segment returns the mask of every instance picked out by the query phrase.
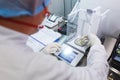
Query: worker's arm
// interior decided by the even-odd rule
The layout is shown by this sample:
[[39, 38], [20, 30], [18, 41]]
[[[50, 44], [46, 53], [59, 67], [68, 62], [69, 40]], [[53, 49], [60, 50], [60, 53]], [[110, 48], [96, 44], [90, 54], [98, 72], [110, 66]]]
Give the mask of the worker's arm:
[[92, 46], [88, 55], [87, 62], [87, 66], [89, 69], [90, 71], [91, 69], [91, 74], [93, 72], [94, 73], [95, 71], [96, 77], [95, 75], [96, 79], [94, 80], [108, 80], [106, 79], [107, 77], [109, 66], [107, 62], [107, 54], [103, 45], [99, 44], [95, 44], [97, 45]]
[[[101, 43], [101, 42], [97, 36], [93, 34], [89, 34], [88, 37], [89, 41], [87, 45], [87, 46], [91, 46], [90, 50], [88, 54], [87, 61], [87, 66], [82, 69], [81, 75], [83, 75], [81, 78], [81, 80], [108, 80], [106, 79], [107, 77], [109, 67], [107, 61], [107, 54], [104, 47]], [[78, 70], [75, 71], [78, 72]]]

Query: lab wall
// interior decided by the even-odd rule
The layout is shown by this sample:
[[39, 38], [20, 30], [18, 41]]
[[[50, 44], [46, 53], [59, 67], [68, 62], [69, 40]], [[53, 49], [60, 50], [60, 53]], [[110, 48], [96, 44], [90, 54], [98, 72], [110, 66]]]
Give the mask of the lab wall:
[[51, 13], [54, 13], [60, 16], [68, 17], [67, 16], [67, 14], [69, 14], [77, 0], [51, 0], [51, 2], [49, 6], [49, 9]]
[[64, 0], [51, 0], [51, 2], [49, 6], [50, 7], [48, 7], [50, 12], [53, 13], [57, 14], [59, 16], [64, 16]]
[[74, 6], [77, 0], [64, 0], [65, 7], [64, 8], [64, 12], [65, 10], [64, 16], [67, 17], [67, 16], [70, 12]]

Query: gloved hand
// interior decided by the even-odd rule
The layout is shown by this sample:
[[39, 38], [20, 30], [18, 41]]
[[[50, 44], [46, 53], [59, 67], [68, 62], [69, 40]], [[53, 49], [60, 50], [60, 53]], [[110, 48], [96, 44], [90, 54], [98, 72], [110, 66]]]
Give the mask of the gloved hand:
[[60, 51], [61, 49], [61, 45], [57, 43], [51, 43], [47, 45], [43, 50], [44, 53], [47, 54], [52, 54]]
[[88, 45], [92, 46], [96, 44], [101, 44], [101, 42], [98, 37], [94, 34], [93, 35], [92, 33], [88, 35], [88, 39], [89, 39]]

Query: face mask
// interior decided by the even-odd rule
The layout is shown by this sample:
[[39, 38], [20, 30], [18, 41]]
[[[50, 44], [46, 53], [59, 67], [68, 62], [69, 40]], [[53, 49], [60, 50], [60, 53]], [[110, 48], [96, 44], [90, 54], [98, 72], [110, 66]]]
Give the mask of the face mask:
[[50, 0], [0, 0], [0, 16], [5, 17], [12, 17], [25, 15], [29, 15], [30, 16], [35, 15], [39, 13], [49, 4]]

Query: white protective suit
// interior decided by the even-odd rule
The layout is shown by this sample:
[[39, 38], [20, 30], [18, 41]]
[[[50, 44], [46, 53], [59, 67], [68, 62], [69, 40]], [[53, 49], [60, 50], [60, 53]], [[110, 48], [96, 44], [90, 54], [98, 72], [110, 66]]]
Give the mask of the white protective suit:
[[28, 47], [25, 44], [28, 37], [27, 35], [19, 33], [5, 28], [0, 26], [0, 80], [107, 80], [107, 74], [109, 66], [108, 67], [107, 59], [107, 55], [103, 46], [99, 44], [99, 45], [97, 44], [91, 47], [90, 51], [88, 55], [87, 61], [87, 65], [84, 67], [72, 67], [64, 62], [59, 60], [55, 57], [51, 55], [45, 54], [43, 52], [35, 53]]

